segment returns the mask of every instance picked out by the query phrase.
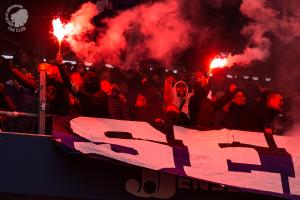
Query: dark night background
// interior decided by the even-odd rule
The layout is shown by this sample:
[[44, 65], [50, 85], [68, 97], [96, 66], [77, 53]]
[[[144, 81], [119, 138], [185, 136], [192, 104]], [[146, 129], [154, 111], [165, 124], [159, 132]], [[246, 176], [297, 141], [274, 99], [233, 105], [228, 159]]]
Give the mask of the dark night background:
[[[55, 16], [59, 16], [67, 21], [71, 14], [78, 9], [80, 5], [87, 1], [71, 0], [52, 0], [40, 1], [18, 0], [6, 0], [1, 2], [1, 29], [0, 33], [1, 51], [14, 53], [19, 49], [24, 49], [29, 52], [34, 56], [45, 57], [55, 57], [57, 47], [56, 40], [51, 33], [51, 21]], [[226, 1], [221, 5], [217, 6], [210, 1], [204, 0], [201, 4], [199, 11], [202, 17], [201, 23], [205, 23], [204, 25], [210, 27], [213, 34], [200, 45], [196, 43], [191, 47], [178, 55], [175, 62], [177, 66], [185, 69], [206, 68], [214, 56], [220, 52], [229, 52], [240, 53], [248, 41], [240, 33], [241, 30], [249, 21], [240, 13], [239, 8], [242, 1], [238, 0]], [[14, 33], [7, 30], [8, 25], [5, 19], [5, 12], [9, 6], [15, 4], [21, 4], [28, 10], [29, 18], [25, 26], [27, 31], [19, 33]], [[113, 15], [123, 9], [127, 9], [146, 1], [140, 0], [112, 0], [113, 11], [106, 11], [94, 18], [96, 25], [102, 19]], [[250, 75], [253, 71], [264, 77], [271, 76], [271, 69], [274, 67], [272, 62], [266, 62], [262, 63], [257, 63], [251, 67], [233, 69], [240, 73]], [[74, 55], [69, 50], [67, 44], [63, 44], [63, 51], [66, 59], [75, 59]], [[256, 72], [259, 68], [259, 74]]]
[[[51, 22], [54, 17], [58, 16], [63, 19], [67, 20], [73, 12], [77, 10], [81, 4], [88, 1], [72, 0], [50, 0], [40, 1], [18, 0], [13, 1], [9, 0], [4, 0], [6, 1], [1, 1], [0, 7], [1, 13], [1, 25], [0, 37], [1, 51], [15, 52], [19, 48], [25, 49], [26, 51], [30, 52], [34, 55], [40, 56], [44, 56], [46, 55], [51, 56], [55, 55], [57, 46], [55, 38], [51, 35], [52, 26]], [[15, 4], [21, 4], [28, 10], [29, 16], [28, 20], [25, 26], [27, 31], [16, 33], [7, 30], [8, 25], [5, 19], [5, 13], [8, 7]], [[136, 5], [139, 1], [130, 0], [122, 1], [113, 1], [114, 9], [116, 10], [125, 9]], [[74, 55], [68, 55], [71, 57]], [[111, 15], [109, 13], [107, 16]]]

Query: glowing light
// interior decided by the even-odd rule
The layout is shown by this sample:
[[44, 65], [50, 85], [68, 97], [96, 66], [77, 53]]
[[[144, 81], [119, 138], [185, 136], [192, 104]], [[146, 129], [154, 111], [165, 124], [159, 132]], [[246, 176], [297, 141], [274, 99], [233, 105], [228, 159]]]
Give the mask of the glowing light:
[[113, 65], [109, 64], [105, 64], [105, 67], [108, 68], [113, 69], [115, 67]]
[[230, 79], [233, 79], [233, 76], [228, 74], [225, 76]]
[[70, 63], [74, 65], [78, 64], [77, 63], [76, 61], [72, 60], [63, 60], [62, 63]]
[[273, 79], [271, 78], [265, 78], [266, 83], [267, 82], [269, 82]]
[[60, 18], [59, 18], [52, 20], [53, 32], [53, 33], [57, 38], [60, 43], [64, 37], [68, 34], [70, 34], [73, 28], [72, 24], [69, 24], [65, 25], [61, 22]]
[[84, 65], [88, 67], [92, 66], [94, 64], [89, 62], [84, 62]]
[[1, 56], [6, 59], [13, 59], [13, 56], [11, 55], [6, 55], [2, 54]]
[[216, 57], [218, 58], [214, 58], [211, 63], [210, 66], [210, 70], [212, 70], [218, 68], [223, 68], [227, 66], [228, 62], [228, 58], [224, 58]]

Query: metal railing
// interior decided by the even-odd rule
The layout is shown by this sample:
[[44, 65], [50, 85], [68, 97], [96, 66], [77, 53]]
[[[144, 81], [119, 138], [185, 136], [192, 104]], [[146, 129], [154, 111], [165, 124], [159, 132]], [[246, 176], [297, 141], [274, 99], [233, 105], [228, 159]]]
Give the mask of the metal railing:
[[[46, 70], [41, 69], [39, 73], [40, 77], [39, 84], [39, 104], [38, 108], [39, 112], [37, 113], [31, 113], [19, 112], [13, 111], [15, 112], [4, 111], [0, 111], [0, 115], [12, 118], [22, 117], [37, 118], [38, 118], [38, 133], [44, 135], [46, 134], [46, 117], [52, 117], [55, 115], [47, 115], [46, 112], [47, 103], [46, 96]], [[6, 130], [2, 130], [0, 129], [1, 132]]]

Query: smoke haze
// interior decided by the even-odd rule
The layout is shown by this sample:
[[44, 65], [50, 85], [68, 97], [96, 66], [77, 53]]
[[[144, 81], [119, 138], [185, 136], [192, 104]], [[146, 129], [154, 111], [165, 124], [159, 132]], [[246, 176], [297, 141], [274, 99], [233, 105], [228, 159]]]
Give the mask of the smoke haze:
[[300, 109], [296, 106], [300, 104], [300, 61], [299, 57], [300, 47], [300, 0], [275, 0], [271, 1], [263, 0], [235, 0], [231, 1], [221, 0], [192, 0], [188, 1], [180, 0], [165, 0], [143, 4], [119, 13], [114, 17], [105, 19], [103, 22], [107, 28], [97, 28], [91, 21], [98, 13], [96, 5], [89, 3], [83, 4], [81, 8], [73, 14], [70, 21], [75, 28], [73, 34], [67, 38], [71, 48], [79, 58], [87, 62], [97, 63], [104, 62], [119, 66], [125, 69], [139, 69], [141, 63], [146, 60], [157, 60], [165, 66], [171, 67], [179, 63], [197, 67], [207, 63], [199, 61], [205, 57], [210, 58], [224, 51], [229, 52], [230, 66], [242, 66], [246, 67], [266, 63], [271, 65], [268, 69], [272, 70], [277, 87], [292, 99], [292, 108], [289, 114], [295, 122], [299, 121]]
[[94, 40], [90, 40], [87, 36], [92, 32], [96, 30], [96, 27], [92, 25], [91, 20], [97, 13], [97, 9], [95, 5], [91, 3], [83, 4], [81, 8], [73, 14], [70, 22], [76, 27], [75, 32], [67, 39], [71, 47], [78, 57], [88, 62], [97, 63], [95, 62], [103, 61], [126, 68], [138, 68], [139, 64], [142, 60], [149, 59], [159, 60], [166, 65], [170, 65], [174, 56], [178, 53], [188, 48], [191, 44], [190, 34], [194, 31], [190, 22], [182, 18], [181, 14], [179, 1], [169, 0], [154, 3], [141, 5], [119, 13], [116, 17], [107, 19], [104, 22], [107, 26], [106, 30], [102, 31]]

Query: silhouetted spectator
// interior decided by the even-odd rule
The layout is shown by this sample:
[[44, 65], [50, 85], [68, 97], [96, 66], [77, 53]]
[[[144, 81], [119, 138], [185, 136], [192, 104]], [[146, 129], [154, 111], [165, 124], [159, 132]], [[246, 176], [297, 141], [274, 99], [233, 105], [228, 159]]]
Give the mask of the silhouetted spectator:
[[148, 105], [148, 103], [144, 95], [140, 93], [140, 94], [137, 95], [134, 112], [134, 119], [138, 121], [155, 122], [153, 121], [157, 118], [161, 118], [162, 114], [162, 112], [159, 108], [155, 109], [151, 109]]
[[60, 66], [60, 72], [63, 79], [65, 85], [74, 96], [75, 97], [79, 100], [81, 107], [82, 113], [84, 116], [99, 117], [107, 117], [109, 116], [108, 111], [108, 105], [107, 94], [99, 88], [99, 79], [97, 75], [93, 72], [86, 72], [83, 77], [83, 83], [81, 87], [79, 88], [72, 85], [69, 77], [64, 66]]
[[214, 121], [214, 116], [215, 112], [223, 108], [224, 104], [225, 105], [231, 100], [235, 93], [237, 88], [236, 85], [231, 85], [228, 92], [225, 93], [221, 98], [214, 101], [214, 99], [209, 99], [206, 90], [206, 88], [202, 87], [201, 82], [200, 85], [195, 87], [194, 90], [194, 98], [191, 102], [190, 100], [189, 109], [190, 113], [193, 117], [192, 119], [192, 123], [193, 127], [202, 130], [213, 129]]
[[[189, 102], [191, 95], [189, 92], [188, 85], [183, 81], [179, 81], [175, 83], [173, 87], [172, 95], [171, 100], [172, 98], [172, 103], [168, 105], [174, 105], [178, 107], [180, 114], [181, 112], [184, 113], [188, 118], [189, 116], [189, 110], [188, 108]], [[168, 106], [167, 104], [166, 107]]]
[[108, 98], [108, 110], [110, 117], [114, 119], [125, 120], [130, 120], [131, 118], [127, 103], [126, 97], [120, 94], [120, 90], [116, 84], [111, 85], [111, 83], [110, 82], [106, 80], [102, 80], [100, 83], [100, 86], [103, 91], [107, 94]]
[[247, 106], [247, 100], [246, 95], [244, 91], [240, 89], [239, 88], [233, 98], [229, 107], [229, 111], [227, 113], [225, 117], [224, 124], [225, 128], [239, 130], [251, 130], [251, 123], [250, 112]]
[[282, 117], [283, 95], [277, 92], [268, 92], [268, 95], [267, 95], [265, 104], [262, 107], [260, 103], [259, 105], [254, 112], [254, 114], [252, 117], [252, 129], [256, 131], [264, 132], [268, 133], [281, 134], [281, 130], [280, 129], [282, 128], [279, 122], [281, 117]]
[[165, 109], [165, 119], [169, 120], [172, 124], [179, 126], [188, 127], [190, 124], [190, 120], [188, 116], [183, 112], [181, 112], [177, 106], [173, 104], [169, 104]]

